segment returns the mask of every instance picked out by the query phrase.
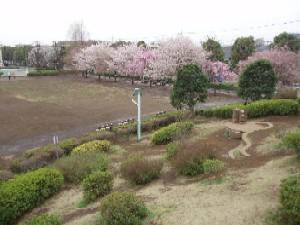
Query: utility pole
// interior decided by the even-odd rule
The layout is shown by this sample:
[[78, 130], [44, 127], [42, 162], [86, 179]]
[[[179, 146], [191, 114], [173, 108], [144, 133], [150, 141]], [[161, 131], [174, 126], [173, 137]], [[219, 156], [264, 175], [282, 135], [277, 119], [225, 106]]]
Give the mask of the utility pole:
[[133, 96], [137, 97], [137, 103], [133, 98], [132, 101], [136, 106], [137, 104], [137, 141], [138, 143], [141, 139], [141, 100], [142, 90], [139, 88], [135, 88], [133, 94]]

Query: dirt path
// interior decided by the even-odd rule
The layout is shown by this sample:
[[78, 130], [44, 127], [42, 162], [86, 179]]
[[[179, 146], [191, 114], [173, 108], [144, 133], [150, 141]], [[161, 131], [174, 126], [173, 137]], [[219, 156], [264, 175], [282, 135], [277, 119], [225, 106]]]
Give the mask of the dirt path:
[[247, 122], [242, 124], [238, 124], [229, 122], [225, 124], [228, 128], [236, 131], [243, 132], [242, 135], [242, 143], [237, 147], [229, 151], [228, 154], [230, 158], [235, 159], [237, 155], [240, 155], [248, 157], [252, 156], [246, 151], [252, 146], [252, 141], [250, 137], [249, 139], [249, 134], [253, 133], [254, 132], [272, 128], [275, 126], [272, 123], [268, 122]]

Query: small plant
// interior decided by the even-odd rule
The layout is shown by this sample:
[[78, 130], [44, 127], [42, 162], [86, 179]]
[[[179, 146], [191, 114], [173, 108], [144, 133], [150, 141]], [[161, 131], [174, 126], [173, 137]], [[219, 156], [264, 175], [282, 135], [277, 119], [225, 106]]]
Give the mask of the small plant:
[[295, 150], [300, 156], [300, 130], [298, 127], [298, 129], [287, 134], [283, 137], [282, 142], [285, 147]]
[[95, 171], [103, 171], [107, 170], [109, 161], [108, 160], [106, 156], [102, 153], [92, 152], [84, 154], [71, 154], [70, 156], [66, 156], [54, 162], [52, 166], [60, 170], [64, 177], [67, 182], [78, 184], [79, 183], [86, 177], [90, 174]]
[[110, 172], [106, 171], [96, 171], [91, 174], [84, 179], [82, 184], [84, 195], [84, 199], [88, 202], [94, 201], [95, 200], [100, 197], [102, 197], [108, 194], [112, 190], [113, 184], [113, 176]]
[[78, 140], [75, 138], [68, 138], [70, 139], [66, 139], [62, 141], [59, 143], [59, 147], [65, 151], [65, 154], [69, 154], [74, 148], [78, 146]]
[[154, 179], [159, 178], [161, 170], [163, 166], [163, 164], [161, 160], [155, 160], [147, 159], [139, 155], [135, 155], [131, 157], [126, 161], [121, 164], [121, 172], [124, 177], [128, 179], [135, 184], [139, 185], [146, 184], [153, 180]]
[[148, 211], [143, 202], [138, 199], [135, 195], [131, 193], [121, 192], [115, 192], [110, 194], [104, 198], [100, 207], [101, 217], [101, 222], [106, 225], [141, 225], [144, 219], [147, 215], [147, 211]]
[[61, 219], [57, 216], [56, 215], [42, 214], [44, 215], [37, 216], [25, 222], [23, 225], [61, 225], [62, 223]]
[[110, 150], [111, 144], [109, 141], [105, 140], [94, 140], [96, 141], [91, 141], [89, 142], [76, 147], [75, 149], [74, 147], [73, 153], [78, 153], [95, 152], [108, 152]]
[[179, 147], [177, 143], [176, 142], [173, 142], [169, 143], [166, 147], [166, 156], [168, 160], [169, 158], [169, 160], [175, 157], [178, 151]]
[[86, 134], [79, 139], [80, 144], [82, 144], [96, 140], [106, 140], [113, 141], [115, 138], [115, 134], [113, 132], [107, 131], [95, 131]]
[[191, 122], [175, 122], [177, 123], [173, 123], [166, 127], [164, 127], [155, 132], [152, 137], [152, 141], [153, 143], [158, 145], [161, 144], [167, 144], [174, 140], [175, 139], [187, 134], [189, 134], [194, 126], [195, 125]]
[[280, 210], [280, 220], [286, 225], [299, 225], [300, 223], [300, 176], [295, 176], [284, 179], [281, 185], [280, 196], [281, 207]]
[[223, 171], [225, 167], [223, 162], [219, 160], [215, 159], [208, 159], [203, 162], [203, 169], [205, 174], [217, 174]]

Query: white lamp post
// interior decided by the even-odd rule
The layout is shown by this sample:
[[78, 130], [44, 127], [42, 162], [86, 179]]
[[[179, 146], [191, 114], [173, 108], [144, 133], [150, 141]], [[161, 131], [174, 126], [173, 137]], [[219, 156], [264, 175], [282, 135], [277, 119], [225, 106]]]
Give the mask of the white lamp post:
[[132, 98], [132, 102], [137, 105], [137, 141], [139, 142], [141, 139], [141, 100], [142, 90], [139, 88], [135, 88], [133, 94], [133, 96], [137, 96], [137, 102], [133, 99]]

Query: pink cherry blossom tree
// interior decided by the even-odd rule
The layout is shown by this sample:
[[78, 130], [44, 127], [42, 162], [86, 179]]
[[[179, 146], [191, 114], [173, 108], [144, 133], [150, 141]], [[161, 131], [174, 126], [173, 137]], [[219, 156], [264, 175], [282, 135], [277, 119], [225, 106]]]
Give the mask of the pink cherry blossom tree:
[[174, 79], [176, 74], [176, 70], [179, 66], [187, 64], [196, 64], [202, 66], [206, 59], [208, 55], [206, 51], [202, 49], [201, 45], [196, 45], [193, 41], [186, 37], [179, 35], [179, 36], [165, 40], [159, 42], [157, 46], [154, 50], [154, 55], [157, 57], [151, 62], [149, 67], [152, 68], [147, 72], [154, 78], [163, 78], [168, 77]]
[[207, 73], [211, 82], [221, 82], [225, 81], [230, 82], [236, 82], [238, 79], [238, 75], [232, 71], [230, 69], [229, 65], [225, 63], [218, 61], [214, 62], [209, 60], [205, 62], [203, 66], [204, 71]]
[[96, 72], [102, 72], [107, 70], [108, 68], [108, 63], [111, 59], [111, 55], [112, 49], [105, 43], [99, 43], [101, 44], [93, 45], [81, 49], [76, 53], [73, 58], [73, 63], [77, 69], [82, 70], [88, 70]]
[[241, 62], [239, 65], [239, 71], [242, 71], [247, 65], [252, 63], [260, 59], [265, 59], [270, 61], [271, 62], [276, 73], [278, 75], [279, 81], [281, 81], [283, 85], [295, 83], [293, 82], [300, 82], [300, 55], [284, 48], [275, 48], [277, 49], [273, 49], [266, 51], [260, 52], [256, 52], [250, 57], [246, 60]]

